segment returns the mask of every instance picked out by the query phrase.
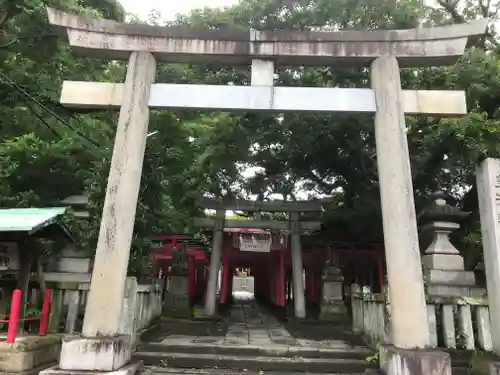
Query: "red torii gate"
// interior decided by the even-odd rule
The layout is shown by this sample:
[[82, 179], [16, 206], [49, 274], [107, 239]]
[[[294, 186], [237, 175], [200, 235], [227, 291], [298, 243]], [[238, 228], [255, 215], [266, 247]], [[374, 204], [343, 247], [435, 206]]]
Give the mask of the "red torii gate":
[[[262, 253], [240, 251], [239, 234], [271, 234], [263, 229], [243, 228], [225, 228], [225, 233], [222, 260], [221, 285], [219, 301], [221, 305], [227, 304], [232, 290], [232, 280], [235, 268], [242, 267], [251, 268], [254, 277], [255, 293], [256, 297], [263, 297], [277, 307], [285, 307], [287, 298], [287, 285], [291, 285], [291, 271], [292, 265], [291, 254], [287, 236], [274, 235], [270, 251]], [[361, 278], [365, 278], [367, 283], [373, 287], [382, 289], [384, 285], [384, 257], [383, 246], [379, 244], [365, 244], [348, 242], [335, 241], [323, 246], [305, 246], [302, 252], [305, 281], [305, 298], [309, 303], [320, 304], [322, 299], [323, 271], [326, 261], [334, 256], [338, 259], [339, 267], [344, 268], [345, 278], [354, 278], [354, 282], [359, 282]]]
[[172, 253], [174, 248], [178, 248], [187, 242], [188, 284], [189, 297], [192, 300], [202, 297], [205, 291], [207, 279], [207, 271], [206, 267], [208, 262], [208, 256], [203, 242], [195, 240], [189, 235], [177, 235], [170, 235], [156, 236], [152, 237], [153, 241], [167, 242], [154, 251], [151, 255], [156, 267], [158, 274], [162, 268], [166, 274], [172, 263]]
[[[219, 303], [223, 305], [227, 304], [232, 291], [232, 280], [235, 268], [251, 268], [254, 279], [255, 294], [264, 297], [277, 306], [284, 307], [286, 303], [285, 294], [285, 252], [288, 248], [288, 241], [287, 236], [281, 235], [274, 235], [270, 232], [262, 229], [252, 228], [224, 228], [224, 235], [222, 262], [221, 283]], [[270, 248], [268, 252], [241, 251], [240, 246], [240, 235], [246, 235], [269, 236], [271, 241]]]

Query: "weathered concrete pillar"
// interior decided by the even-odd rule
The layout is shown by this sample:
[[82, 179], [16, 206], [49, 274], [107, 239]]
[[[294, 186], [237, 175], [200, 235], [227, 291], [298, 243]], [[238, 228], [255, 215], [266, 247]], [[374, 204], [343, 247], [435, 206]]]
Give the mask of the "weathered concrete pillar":
[[204, 312], [206, 316], [213, 316], [216, 312], [216, 308], [217, 288], [223, 243], [223, 234], [225, 214], [225, 210], [217, 210], [216, 215], [216, 221], [214, 229], [212, 253], [211, 256], [205, 301]]
[[302, 255], [300, 233], [300, 214], [297, 212], [291, 212], [291, 245], [292, 267], [293, 294], [295, 315], [296, 318], [305, 318], [306, 316], [304, 289], [303, 270]]
[[149, 109], [148, 104], [151, 86], [156, 78], [156, 61], [151, 53], [132, 53], [129, 61], [110, 170], [91, 282], [91, 287], [88, 297], [82, 333], [85, 337], [112, 336], [118, 333], [133, 231], [149, 122]]
[[383, 56], [373, 61], [371, 75], [372, 86], [376, 97], [375, 131], [378, 167], [388, 279], [392, 313], [392, 343], [401, 348], [422, 348], [429, 345], [429, 337], [424, 289], [418, 238], [412, 181], [403, 107], [399, 67], [396, 58], [392, 56]]
[[430, 339], [418, 238], [410, 164], [405, 125], [400, 77], [398, 62], [394, 56], [381, 56], [372, 63], [371, 80], [376, 99], [375, 130], [381, 200], [391, 316], [391, 346], [383, 346], [381, 350], [381, 368], [389, 375], [417, 375], [435, 373], [451, 375], [451, 361], [448, 353], [423, 349], [430, 344]]
[[[148, 105], [150, 90], [156, 75], [156, 61], [152, 54], [144, 52], [138, 53], [134, 52], [130, 55], [117, 129], [95, 259], [81, 337], [73, 337], [63, 338], [59, 365], [42, 373], [46, 375], [65, 374], [72, 371], [95, 372], [112, 372], [118, 370], [122, 373], [134, 374], [142, 365], [138, 362], [129, 364], [131, 357], [131, 346], [135, 336], [133, 318], [135, 294], [134, 289], [134, 280], [130, 280], [127, 296], [125, 293], [125, 286], [139, 190], [149, 121], [149, 109]], [[124, 297], [127, 301], [124, 307]]]
[[480, 218], [486, 278], [491, 328], [492, 347], [496, 354], [500, 354], [500, 159], [496, 159], [488, 158], [481, 162], [477, 169], [476, 176], [479, 202]]

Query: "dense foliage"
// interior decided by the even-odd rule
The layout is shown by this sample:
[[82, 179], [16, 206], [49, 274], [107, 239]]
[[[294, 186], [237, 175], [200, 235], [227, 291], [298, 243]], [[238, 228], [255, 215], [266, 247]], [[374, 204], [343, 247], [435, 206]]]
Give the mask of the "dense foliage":
[[[150, 129], [157, 132], [148, 139], [134, 238], [132, 271], [139, 271], [151, 235], [189, 230], [189, 218], [195, 212], [190, 195], [208, 193], [217, 196], [258, 197], [265, 199], [277, 195], [288, 200], [304, 198], [308, 195], [333, 197], [324, 218], [326, 239], [381, 239], [380, 209], [373, 128], [371, 116], [273, 115], [154, 111]], [[45, 9], [47, 5], [77, 13], [123, 21], [126, 17], [124, 9], [114, 0], [0, 0], [0, 207], [56, 205], [68, 196], [85, 192], [90, 197], [92, 220], [74, 225], [75, 232], [88, 249], [95, 246], [117, 116], [113, 111], [74, 111], [57, 105], [62, 79], [96, 81], [121, 81], [124, 77], [124, 64], [74, 56], [66, 44], [47, 24]], [[407, 119], [416, 201], [419, 209], [427, 204], [437, 189], [450, 194], [450, 202], [474, 213], [457, 237], [472, 264], [479, 259], [478, 215], [474, 173], [475, 163], [485, 156], [498, 156], [500, 149], [500, 49], [495, 31], [492, 26], [487, 36], [477, 40], [455, 66], [406, 70], [402, 72], [403, 86], [407, 88], [466, 90], [470, 113], [467, 117], [441, 119], [414, 117]], [[418, 0], [243, 0], [231, 8], [198, 10], [178, 18], [175, 23], [200, 27], [256, 29], [396, 29], [449, 24], [490, 16], [493, 25], [497, 20], [498, 2], [491, 0], [468, 0], [464, 2], [442, 0], [434, 7], [425, 6]], [[276, 84], [284, 86], [367, 87], [367, 69], [340, 69], [334, 65], [320, 68], [279, 68]], [[160, 65], [158, 81], [180, 83], [244, 84], [249, 82], [249, 67], [185, 65]], [[245, 178], [242, 172], [251, 166], [260, 169], [254, 178]], [[147, 22], [159, 24], [162, 16], [153, 10]]]

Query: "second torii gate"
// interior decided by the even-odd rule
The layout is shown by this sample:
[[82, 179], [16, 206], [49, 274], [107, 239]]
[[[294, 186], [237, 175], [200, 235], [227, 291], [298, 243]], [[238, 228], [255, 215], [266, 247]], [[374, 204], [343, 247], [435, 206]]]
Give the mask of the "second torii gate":
[[[217, 277], [220, 266], [220, 261], [222, 253], [223, 228], [240, 228], [273, 229], [290, 231], [293, 278], [294, 302], [295, 316], [299, 318], [305, 318], [306, 314], [304, 295], [302, 255], [300, 236], [300, 232], [308, 230], [319, 230], [322, 222], [300, 222], [300, 212], [322, 212], [322, 205], [321, 201], [308, 201], [286, 202], [282, 201], [258, 202], [235, 200], [223, 200], [211, 198], [199, 198], [196, 202], [197, 207], [216, 210], [216, 218], [197, 218], [193, 221], [196, 227], [214, 228], [213, 245], [209, 271], [209, 276], [205, 304], [205, 314], [209, 316], [214, 315], [216, 308]], [[237, 210], [255, 212], [286, 212], [290, 214], [290, 221], [262, 220], [225, 220], [225, 214], [227, 210]]]

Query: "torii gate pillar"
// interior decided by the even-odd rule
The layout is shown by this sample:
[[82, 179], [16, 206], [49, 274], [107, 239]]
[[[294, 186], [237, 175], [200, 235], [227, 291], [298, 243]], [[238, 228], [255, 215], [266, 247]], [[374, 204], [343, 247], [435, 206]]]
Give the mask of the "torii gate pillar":
[[91, 285], [87, 300], [81, 338], [63, 339], [59, 368], [63, 371], [83, 370], [88, 371], [119, 371], [134, 372], [140, 364], [132, 364], [125, 367], [130, 361], [134, 325], [120, 329], [120, 320], [127, 315], [128, 311], [122, 311], [129, 258], [144, 157], [149, 121], [149, 109], [148, 104], [151, 86], [156, 78], [156, 60], [152, 54], [145, 52], [135, 52], [130, 55], [116, 134], [94, 264], [91, 281]]
[[399, 66], [395, 56], [382, 56], [373, 62], [371, 68], [371, 79], [376, 98], [377, 110], [375, 117], [375, 136], [383, 222], [384, 238], [391, 309], [391, 328], [392, 344], [400, 348], [426, 347], [430, 344], [427, 314], [418, 236], [410, 162], [403, 108]]

